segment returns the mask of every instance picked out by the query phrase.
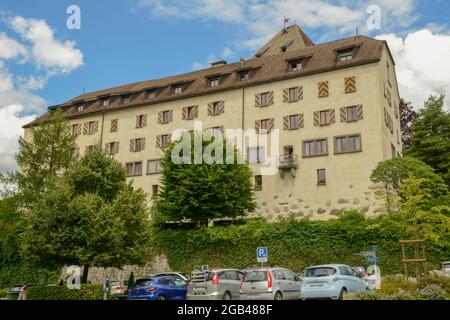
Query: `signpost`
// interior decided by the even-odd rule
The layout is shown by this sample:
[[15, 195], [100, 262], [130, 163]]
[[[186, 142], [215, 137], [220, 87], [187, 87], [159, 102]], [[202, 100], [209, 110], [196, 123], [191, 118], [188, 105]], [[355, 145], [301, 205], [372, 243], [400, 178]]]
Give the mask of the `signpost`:
[[258, 247], [257, 250], [257, 261], [259, 264], [260, 262], [263, 267], [265, 262], [267, 263], [268, 261], [268, 248], [266, 247]]

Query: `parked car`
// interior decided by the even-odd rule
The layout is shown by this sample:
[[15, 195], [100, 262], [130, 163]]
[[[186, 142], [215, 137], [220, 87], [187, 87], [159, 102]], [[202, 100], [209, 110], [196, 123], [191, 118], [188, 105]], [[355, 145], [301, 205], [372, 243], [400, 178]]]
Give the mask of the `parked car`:
[[446, 262], [442, 263], [442, 269], [441, 271], [445, 274], [449, 276], [450, 276], [450, 262]]
[[361, 275], [367, 280], [368, 276], [369, 276], [364, 267], [353, 267], [353, 269]]
[[366, 292], [368, 284], [361, 274], [360, 274], [352, 268], [346, 265], [336, 264], [330, 264], [328, 265], [323, 265], [313, 266], [308, 269], [303, 280], [301, 291], [301, 295], [303, 299], [316, 299], [323, 298], [336, 300], [338, 299], [342, 299], [345, 293]]
[[180, 279], [180, 277], [172, 275], [161, 275], [163, 276], [144, 277], [137, 280], [135, 284], [131, 289], [128, 295], [128, 300], [185, 300], [187, 290], [186, 285], [186, 281]]
[[128, 281], [120, 280], [113, 280], [111, 281], [110, 282], [110, 295], [119, 299], [123, 299], [127, 297], [126, 290], [127, 292], [128, 285], [127, 287]]
[[18, 284], [20, 285], [15, 285], [9, 288], [7, 295], [7, 300], [18, 300], [20, 292], [20, 289], [24, 287], [24, 284]]
[[241, 300], [300, 300], [301, 279], [299, 276], [289, 269], [275, 267], [277, 268], [258, 268], [246, 270], [241, 284], [240, 295]]
[[175, 276], [187, 282], [188, 278], [184, 273], [178, 272], [164, 272], [162, 273], [158, 273], [150, 275], [154, 277], [157, 276]]
[[234, 300], [239, 299], [240, 284], [243, 277], [243, 272], [236, 269], [209, 269], [206, 265], [200, 268], [197, 268], [192, 272], [188, 287], [187, 300]]

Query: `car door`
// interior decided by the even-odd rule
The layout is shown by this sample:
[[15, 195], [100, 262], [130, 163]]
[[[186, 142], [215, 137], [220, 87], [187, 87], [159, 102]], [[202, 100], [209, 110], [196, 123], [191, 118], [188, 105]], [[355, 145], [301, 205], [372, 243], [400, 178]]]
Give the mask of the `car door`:
[[287, 283], [287, 284], [289, 299], [297, 300], [300, 299], [301, 282], [300, 279], [295, 273], [288, 269], [283, 269]]
[[183, 278], [179, 277], [174, 277], [173, 280], [174, 286], [173, 291], [174, 289], [174, 300], [186, 300], [187, 288], [186, 282]]
[[288, 281], [286, 281], [286, 277], [284, 272], [283, 269], [275, 269], [271, 272], [274, 276], [275, 283], [274, 290], [278, 289], [282, 292], [284, 300], [285, 299], [290, 299], [289, 288]]
[[240, 285], [240, 279], [238, 275], [238, 272], [234, 270], [229, 270], [225, 272], [228, 280], [229, 282], [229, 291], [231, 294], [231, 298], [234, 299], [238, 299], [239, 295]]
[[158, 284], [159, 282], [159, 287], [162, 293], [167, 300], [173, 300], [175, 295], [174, 292], [173, 288], [175, 285], [173, 281], [168, 277], [163, 277], [165, 278], [160, 278]]
[[355, 292], [355, 283], [350, 271], [346, 266], [340, 266], [339, 268], [341, 281], [342, 283], [342, 287], [345, 287], [347, 291], [347, 292], [352, 293], [350, 292]]
[[355, 269], [351, 268], [350, 269], [351, 273], [353, 277], [353, 280], [355, 284], [355, 292], [364, 292], [366, 289], [367, 284], [362, 274], [358, 273]]

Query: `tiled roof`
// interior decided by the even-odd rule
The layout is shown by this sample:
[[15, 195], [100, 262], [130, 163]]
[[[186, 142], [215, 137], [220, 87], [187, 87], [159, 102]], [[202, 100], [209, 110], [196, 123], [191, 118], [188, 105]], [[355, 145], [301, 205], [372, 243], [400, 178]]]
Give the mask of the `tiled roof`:
[[[377, 62], [381, 58], [384, 42], [363, 36], [356, 36], [317, 45], [308, 42], [303, 36], [303, 31], [294, 32], [306, 42], [305, 46], [297, 49], [291, 49], [279, 54], [264, 54], [260, 57], [255, 57], [235, 63], [218, 66], [170, 77], [155, 80], [143, 81], [88, 93], [80, 95], [58, 106], [63, 108], [65, 116], [69, 118], [81, 117], [89, 114], [127, 108], [134, 106], [146, 105], [224, 91], [237, 88], [246, 87], [258, 84], [292, 78], [370, 63]], [[354, 46], [358, 48], [355, 56], [352, 60], [344, 62], [337, 62], [336, 55], [337, 50]], [[288, 70], [287, 61], [298, 57], [308, 57], [308, 61], [302, 70], [293, 72]], [[239, 81], [236, 75], [236, 71], [252, 69], [252, 75], [249, 80]], [[220, 76], [221, 80], [219, 87], [209, 87], [207, 78], [212, 76]], [[185, 88], [181, 94], [173, 94], [172, 89], [173, 84], [183, 84]], [[120, 96], [124, 94], [132, 94], [132, 99], [129, 105], [123, 105]], [[156, 89], [158, 95], [154, 98], [147, 101], [145, 90]], [[101, 107], [100, 98], [110, 96], [109, 106]], [[79, 103], [83, 103], [85, 111], [77, 112], [71, 107]], [[46, 113], [40, 117], [44, 121], [48, 119], [50, 112]], [[38, 121], [36, 120], [24, 126], [28, 127], [33, 125]], [[272, 42], [276, 37], [267, 43], [279, 44], [279, 41]]]

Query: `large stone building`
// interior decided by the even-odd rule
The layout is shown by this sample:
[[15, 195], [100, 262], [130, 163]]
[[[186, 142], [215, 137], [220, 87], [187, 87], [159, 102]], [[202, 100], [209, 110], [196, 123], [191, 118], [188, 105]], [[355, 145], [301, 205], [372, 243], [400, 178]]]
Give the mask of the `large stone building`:
[[[166, 78], [135, 83], [80, 95], [60, 105], [51, 107], [41, 118], [47, 119], [52, 108], [61, 108], [70, 122], [73, 134], [77, 136], [75, 156], [82, 155], [95, 145], [100, 144], [126, 167], [128, 177], [152, 196], [157, 193], [161, 175], [159, 163], [166, 145], [175, 129], [184, 128], [192, 131], [195, 121], [201, 121], [203, 128], [211, 128], [215, 133], [227, 129], [269, 129], [279, 129], [278, 152], [282, 154], [274, 175], [260, 175], [261, 162], [250, 165], [255, 173], [255, 191], [258, 207], [255, 213], [271, 219], [288, 213], [322, 219], [330, 218], [337, 210], [355, 208], [371, 214], [383, 211], [382, 203], [369, 179], [370, 174], [379, 162], [401, 154], [399, 111], [399, 95], [393, 59], [386, 42], [361, 36], [356, 36], [321, 44], [314, 44], [297, 25], [282, 30], [250, 59], [230, 64], [220, 60], [207, 69]], [[262, 161], [269, 148], [250, 149], [248, 156]], [[25, 126], [25, 138], [29, 139], [35, 121]]]

